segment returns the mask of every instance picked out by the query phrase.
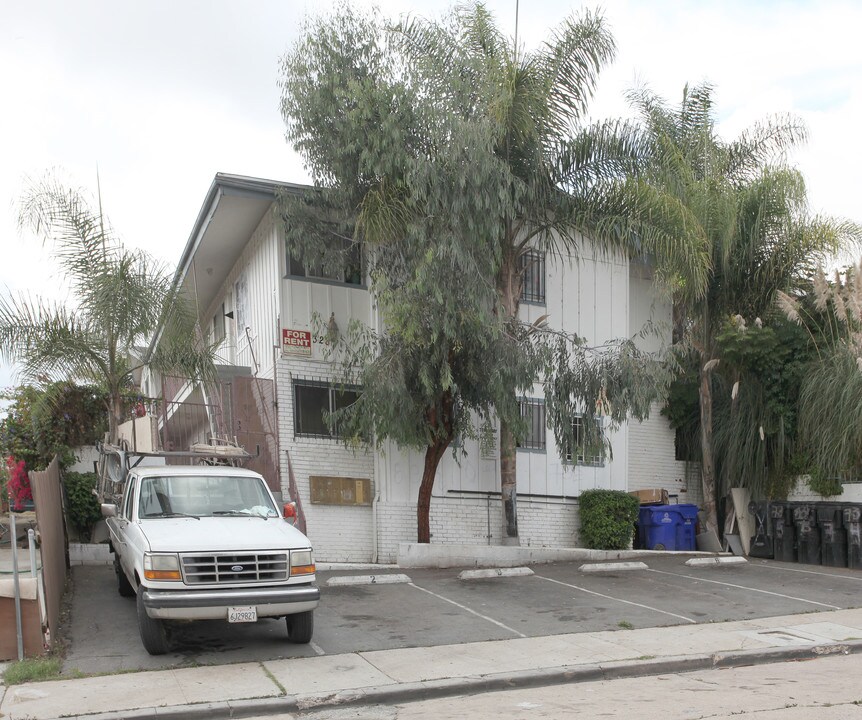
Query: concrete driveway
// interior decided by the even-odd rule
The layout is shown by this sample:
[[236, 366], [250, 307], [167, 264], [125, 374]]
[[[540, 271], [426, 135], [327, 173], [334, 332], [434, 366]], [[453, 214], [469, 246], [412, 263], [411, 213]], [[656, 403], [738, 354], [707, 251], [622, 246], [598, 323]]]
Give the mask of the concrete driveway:
[[[134, 600], [119, 597], [111, 566], [80, 566], [73, 568], [74, 592], [64, 674], [114, 672], [121, 670], [164, 668], [192, 664], [216, 664], [341, 653], [604, 630], [616, 630], [755, 618], [862, 606], [862, 572], [755, 560], [745, 565], [694, 568], [685, 566], [687, 556], [666, 555], [647, 558], [648, 570], [583, 573], [578, 562], [532, 566], [533, 575], [461, 581], [458, 569], [414, 569], [336, 570], [317, 573], [323, 599], [315, 615], [315, 634], [312, 644], [298, 647], [287, 642], [284, 620], [265, 620], [253, 625], [230, 625], [224, 621], [173, 625], [172, 630], [173, 652], [162, 657], [150, 657], [143, 649], [137, 631]], [[404, 574], [410, 582], [328, 586], [330, 578], [373, 574], [377, 575]]]

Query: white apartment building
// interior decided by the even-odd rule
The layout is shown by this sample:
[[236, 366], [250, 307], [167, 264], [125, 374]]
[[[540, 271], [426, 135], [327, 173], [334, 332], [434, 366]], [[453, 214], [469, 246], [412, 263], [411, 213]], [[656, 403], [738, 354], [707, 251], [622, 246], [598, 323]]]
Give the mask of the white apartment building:
[[[354, 318], [375, 328], [378, 318], [360, 265], [340, 276], [314, 276], [289, 256], [273, 209], [277, 187], [302, 194], [306, 187], [217, 173], [201, 207], [178, 268], [178, 278], [195, 297], [203, 329], [220, 341], [220, 374], [228, 380], [234, 376], [255, 390], [230, 403], [257, 405], [262, 434], [267, 480], [286, 500], [295, 500], [319, 561], [395, 561], [399, 543], [416, 541], [416, 503], [424, 456], [387, 445], [381, 450], [348, 448], [323, 424], [321, 413], [351, 399], [331, 385], [335, 375], [312, 338], [312, 314], [334, 319], [342, 329]], [[561, 462], [552, 434], [545, 429], [540, 387], [533, 398], [525, 398], [525, 411], [534, 414], [533, 431], [518, 451], [517, 470], [519, 535], [522, 546], [578, 547], [578, 494], [592, 488], [627, 490], [662, 487], [681, 502], [699, 501], [699, 481], [686, 481], [686, 464], [675, 460], [674, 435], [658, 408], [645, 423], [630, 422], [609, 434], [614, 459], [584, 456], [577, 462]], [[530, 321], [547, 314], [550, 326], [583, 336], [593, 343], [636, 334], [650, 318], [670, 320], [670, 304], [653, 287], [647, 266], [621, 258], [581, 257], [577, 260], [536, 258], [521, 302], [522, 319]], [[439, 467], [431, 507], [432, 543], [500, 544], [503, 533], [499, 495], [499, 448], [465, 440], [464, 454], [447, 453]], [[156, 377], [147, 376], [143, 390], [148, 394], [177, 395]], [[176, 399], [208, 400], [200, 390], [186, 387]]]

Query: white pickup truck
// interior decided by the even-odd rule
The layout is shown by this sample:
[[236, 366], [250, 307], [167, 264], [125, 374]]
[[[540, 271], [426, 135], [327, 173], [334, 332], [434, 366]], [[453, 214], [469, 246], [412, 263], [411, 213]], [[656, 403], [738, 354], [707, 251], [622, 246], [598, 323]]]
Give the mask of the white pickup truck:
[[143, 646], [151, 655], [165, 654], [170, 648], [163, 621], [221, 619], [233, 623], [254, 622], [263, 617], [285, 617], [289, 642], [309, 643], [313, 633], [313, 612], [319, 602], [319, 590], [315, 585], [315, 565], [310, 541], [282, 515], [263, 478], [255, 472], [235, 467], [211, 466], [140, 466], [124, 472], [122, 492], [101, 507], [108, 526], [120, 595], [137, 598], [137, 618]]

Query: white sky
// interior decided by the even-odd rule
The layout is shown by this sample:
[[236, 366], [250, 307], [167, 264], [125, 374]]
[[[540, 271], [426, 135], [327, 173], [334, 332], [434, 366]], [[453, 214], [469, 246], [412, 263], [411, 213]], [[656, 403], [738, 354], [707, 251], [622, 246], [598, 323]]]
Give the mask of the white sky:
[[[18, 233], [14, 206], [26, 178], [56, 167], [76, 184], [95, 189], [98, 170], [105, 209], [120, 237], [130, 246], [144, 247], [173, 267], [177, 262], [214, 174], [219, 171], [297, 182], [308, 180], [301, 161], [285, 143], [277, 83], [279, 58], [297, 37], [302, 17], [331, 3], [288, 0], [137, 0], [1, 0], [0, 5], [0, 269], [0, 288], [56, 294], [57, 279], [36, 240]], [[722, 132], [728, 138], [767, 113], [793, 112], [808, 122], [810, 143], [791, 158], [806, 173], [813, 210], [858, 220], [862, 148], [857, 138], [862, 109], [862, 2], [827, 0], [605, 0], [602, 5], [618, 44], [617, 61], [605, 71], [591, 112], [596, 118], [630, 114], [622, 94], [641, 83], [676, 102], [685, 83], [713, 82]], [[529, 49], [542, 41], [550, 28], [578, 6], [559, 0], [527, 0], [521, 3], [519, 37]], [[451, 4], [440, 0], [380, 0], [385, 15], [408, 12], [438, 15]], [[514, 34], [515, 0], [486, 0], [505, 32]], [[0, 366], [0, 387], [13, 383], [11, 368]]]

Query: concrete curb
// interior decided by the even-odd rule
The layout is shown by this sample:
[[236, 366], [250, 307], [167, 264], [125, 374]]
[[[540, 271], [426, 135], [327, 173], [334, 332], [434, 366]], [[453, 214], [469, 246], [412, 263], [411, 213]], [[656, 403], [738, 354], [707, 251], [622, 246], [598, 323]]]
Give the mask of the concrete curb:
[[411, 582], [411, 578], [404, 574], [381, 574], [379, 575], [368, 575], [336, 576], [328, 579], [326, 585], [330, 587], [381, 584], [403, 584]]
[[472, 570], [465, 570], [458, 574], [458, 580], [469, 580], [502, 577], [533, 576], [534, 572], [529, 567], [513, 567], [509, 568], [491, 568]]
[[686, 566], [696, 567], [703, 566], [730, 565], [741, 565], [749, 563], [746, 558], [738, 556], [719, 556], [715, 557], [706, 557], [692, 558], [685, 562]]
[[854, 654], [862, 652], [862, 639], [844, 642], [663, 657], [537, 669], [482, 676], [473, 676], [354, 689], [325, 694], [291, 695], [281, 697], [150, 708], [75, 716], [89, 720], [217, 720], [302, 712], [313, 709], [381, 704], [395, 704], [450, 697], [455, 695], [550, 686], [569, 683], [676, 674], [703, 670], [812, 659], [837, 654]]
[[644, 570], [649, 569], [645, 563], [641, 562], [624, 561], [622, 562], [598, 563], [586, 564], [582, 565], [577, 569], [581, 572], [589, 573], [596, 572], [629, 571], [638, 570]]

